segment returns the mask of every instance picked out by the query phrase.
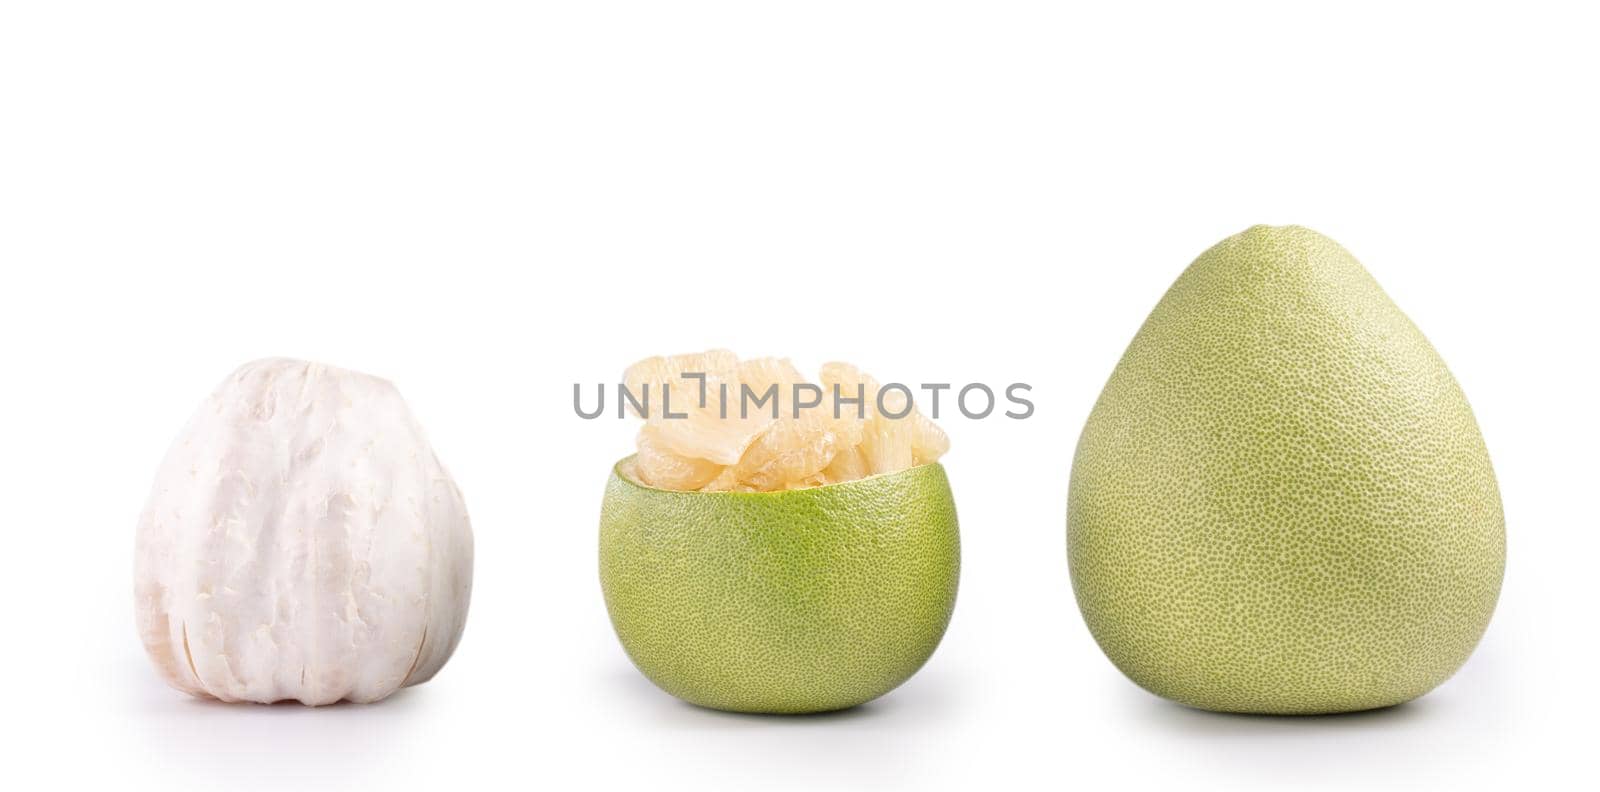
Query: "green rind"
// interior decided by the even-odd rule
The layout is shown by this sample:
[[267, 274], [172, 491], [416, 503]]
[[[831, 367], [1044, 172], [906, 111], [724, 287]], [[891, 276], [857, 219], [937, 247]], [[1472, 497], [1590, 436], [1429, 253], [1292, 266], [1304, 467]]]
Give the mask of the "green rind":
[[1466, 660], [1488, 625], [1504, 570], [1504, 523], [1491, 463], [1467, 401], [1435, 350], [1347, 251], [1307, 228], [1257, 226], [1208, 250], [1176, 281], [1134, 338], [1087, 421], [1075, 454], [1068, 508], [1068, 557], [1078, 604], [1093, 635], [1113, 663], [1141, 687], [1199, 709], [1259, 713], [1323, 713], [1377, 708], [1411, 700], [1445, 681]]
[[937, 647], [953, 610], [959, 575], [959, 536], [955, 509], [944, 468], [933, 463], [904, 471], [815, 488], [766, 493], [703, 493], [660, 490], [636, 484], [614, 468], [606, 486], [600, 529], [600, 573], [605, 599], [615, 631], [635, 665], [664, 691], [700, 706], [741, 712], [802, 713], [846, 709], [885, 694], [917, 672]]

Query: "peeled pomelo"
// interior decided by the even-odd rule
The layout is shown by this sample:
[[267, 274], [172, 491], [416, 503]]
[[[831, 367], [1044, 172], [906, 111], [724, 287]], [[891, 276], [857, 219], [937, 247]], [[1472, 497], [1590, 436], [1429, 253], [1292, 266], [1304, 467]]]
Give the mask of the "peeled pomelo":
[[275, 358], [248, 362], [228, 377], [202, 402], [166, 454], [138, 524], [134, 571], [137, 626], [147, 654], [168, 684], [195, 696], [230, 702], [298, 701], [311, 707], [347, 701], [372, 702], [429, 680], [444, 666], [462, 638], [473, 580], [473, 536], [463, 497], [430, 446], [424, 431], [393, 384], [376, 376], [305, 361]]
[[1306, 228], [1256, 226], [1205, 251], [1173, 284], [1133, 339], [1100, 396], [1080, 437], [1071, 476], [1066, 540], [1072, 581], [1087, 626], [1106, 654], [1131, 680], [1159, 695], [1201, 709], [1276, 714], [1342, 712], [1395, 705], [1422, 695], [1450, 677], [1469, 657], [1491, 618], [1506, 561], [1504, 521], [1491, 463], [1467, 400], [1434, 348], [1349, 252], [1328, 238]]
[[770, 492], [682, 492], [649, 487], [637, 482], [632, 456], [617, 465], [607, 482], [600, 527], [600, 572], [606, 604], [617, 635], [635, 666], [664, 691], [700, 706], [743, 712], [804, 713], [846, 709], [882, 695], [908, 679], [931, 655], [943, 635], [954, 607], [959, 571], [959, 544], [956, 512], [944, 468], [936, 463], [840, 483]]

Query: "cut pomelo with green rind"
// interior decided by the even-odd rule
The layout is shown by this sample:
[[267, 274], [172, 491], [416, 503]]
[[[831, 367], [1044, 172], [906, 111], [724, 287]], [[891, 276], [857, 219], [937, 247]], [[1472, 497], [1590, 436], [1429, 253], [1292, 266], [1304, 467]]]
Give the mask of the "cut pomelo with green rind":
[[688, 492], [657, 489], [634, 482], [625, 472], [632, 456], [614, 467], [606, 488], [600, 527], [600, 578], [612, 624], [630, 658], [645, 675], [666, 692], [700, 706], [741, 712], [802, 713], [845, 709], [873, 699], [903, 683], [925, 663], [940, 642], [954, 607], [959, 574], [958, 520], [946, 473], [939, 463], [820, 487], [770, 492]]

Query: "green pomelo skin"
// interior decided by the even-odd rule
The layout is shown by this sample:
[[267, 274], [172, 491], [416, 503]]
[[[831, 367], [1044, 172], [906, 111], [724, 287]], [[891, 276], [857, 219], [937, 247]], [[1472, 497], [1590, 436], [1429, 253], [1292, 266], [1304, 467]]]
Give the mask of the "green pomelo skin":
[[1353, 711], [1405, 703], [1444, 682], [1467, 660], [1489, 622], [1501, 585], [1506, 547], [1502, 509], [1489, 458], [1467, 401], [1436, 351], [1353, 257], [1333, 241], [1305, 228], [1256, 226], [1209, 249], [1180, 276], [1133, 339], [1096, 404], [1079, 440], [1070, 483], [1067, 535], [1069, 565], [1077, 600], [1091, 633], [1118, 669], [1152, 693], [1195, 707], [1222, 711], [1281, 714]]
[[761, 493], [705, 493], [668, 491], [642, 486], [614, 469], [606, 487], [600, 527], [600, 579], [615, 631], [634, 664], [662, 690], [697, 705], [731, 711], [771, 713], [811, 713], [848, 708], [881, 696], [909, 678], [934, 653], [954, 608], [959, 572], [959, 542], [956, 512], [944, 468], [936, 463], [899, 472], [809, 489]]

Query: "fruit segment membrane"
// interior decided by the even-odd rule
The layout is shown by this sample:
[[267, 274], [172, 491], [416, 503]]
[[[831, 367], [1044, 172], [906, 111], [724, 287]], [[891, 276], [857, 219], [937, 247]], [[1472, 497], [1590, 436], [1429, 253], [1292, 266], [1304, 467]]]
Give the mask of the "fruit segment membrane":
[[670, 490], [763, 492], [814, 487], [893, 472], [936, 461], [950, 447], [946, 434], [915, 408], [907, 391], [894, 387], [881, 392], [879, 382], [850, 364], [835, 362], [822, 366], [819, 384], [808, 381], [787, 358], [755, 358], [742, 361], [724, 349], [704, 353], [648, 358], [629, 367], [624, 374], [629, 410], [646, 421], [637, 438], [637, 453], [622, 471], [644, 485]]

